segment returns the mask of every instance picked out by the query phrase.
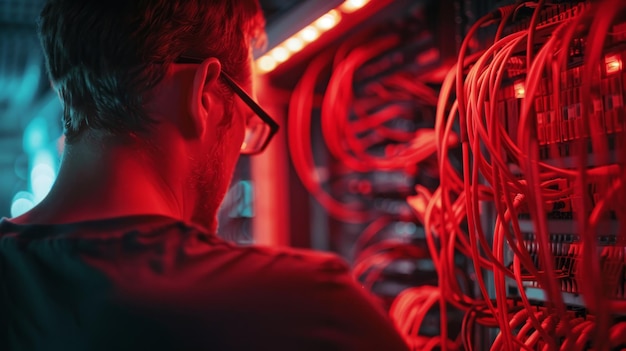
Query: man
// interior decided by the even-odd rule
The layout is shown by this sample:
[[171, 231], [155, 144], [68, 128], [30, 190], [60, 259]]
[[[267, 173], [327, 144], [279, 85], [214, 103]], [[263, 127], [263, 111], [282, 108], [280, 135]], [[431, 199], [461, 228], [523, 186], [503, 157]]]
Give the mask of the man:
[[406, 347], [385, 315], [351, 279], [346, 265], [334, 256], [296, 250], [233, 246], [216, 237], [216, 215], [240, 153], [260, 152], [278, 126], [244, 94], [251, 89], [250, 47], [262, 32], [262, 18], [257, 0], [50, 0], [40, 16], [40, 37], [51, 81], [63, 104], [66, 144], [57, 181], [47, 198], [25, 215], [0, 222], [0, 350], [402, 350]]

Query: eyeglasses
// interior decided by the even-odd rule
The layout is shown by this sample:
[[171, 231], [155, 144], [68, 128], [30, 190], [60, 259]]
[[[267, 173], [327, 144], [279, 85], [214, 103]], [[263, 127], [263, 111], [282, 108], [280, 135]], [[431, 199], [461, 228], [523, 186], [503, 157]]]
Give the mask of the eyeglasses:
[[[261, 153], [267, 146], [272, 138], [279, 129], [278, 123], [273, 119], [269, 115], [258, 103], [254, 101], [250, 95], [225, 72], [221, 69], [220, 78], [231, 88], [255, 114], [258, 118], [249, 118], [246, 122], [246, 127], [244, 140], [241, 146], [241, 153], [247, 155], [253, 155]], [[202, 63], [204, 59], [186, 56], [181, 56], [174, 62], [183, 64], [185, 63], [198, 64]]]

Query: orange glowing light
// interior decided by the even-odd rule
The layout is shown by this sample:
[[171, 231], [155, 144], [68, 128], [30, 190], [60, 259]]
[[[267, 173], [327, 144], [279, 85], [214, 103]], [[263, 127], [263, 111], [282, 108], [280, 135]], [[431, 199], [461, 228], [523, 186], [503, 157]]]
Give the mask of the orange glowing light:
[[293, 53], [300, 51], [304, 46], [304, 45], [303, 41], [299, 38], [295, 37], [291, 37], [284, 42], [285, 47], [290, 51]]
[[514, 90], [515, 98], [516, 98], [520, 99], [525, 97], [525, 87], [523, 82], [518, 82], [514, 84]]
[[609, 56], [605, 58], [605, 65], [606, 73], [609, 74], [620, 72], [622, 69], [622, 62], [619, 56], [613, 55], [615, 56]]
[[300, 51], [308, 44], [316, 40], [324, 33], [335, 27], [342, 19], [342, 15], [339, 9], [345, 13], [351, 13], [365, 6], [371, 0], [347, 0], [338, 7], [329, 11], [280, 44], [269, 52], [256, 60], [256, 65], [259, 73], [266, 73], [273, 70], [280, 64], [286, 61], [295, 53]]
[[322, 16], [314, 22], [315, 27], [322, 31], [326, 31], [332, 28], [337, 25], [341, 18], [340, 13], [336, 10], [332, 10]]
[[263, 73], [268, 72], [274, 69], [277, 65], [277, 63], [275, 59], [270, 56], [265, 55], [265, 56], [260, 57], [257, 61], [257, 69], [258, 67], [260, 73]]
[[314, 41], [318, 38], [320, 34], [318, 29], [313, 26], [306, 26], [300, 33], [299, 31], [298, 37], [304, 41], [305, 43], [309, 43]]
[[290, 56], [291, 55], [289, 51], [285, 48], [282, 46], [278, 46], [270, 52], [271, 56], [277, 63], [281, 63], [286, 61]]
[[370, 0], [347, 0], [340, 6], [340, 10], [345, 13], [351, 13], [361, 8], [366, 5], [369, 1]]

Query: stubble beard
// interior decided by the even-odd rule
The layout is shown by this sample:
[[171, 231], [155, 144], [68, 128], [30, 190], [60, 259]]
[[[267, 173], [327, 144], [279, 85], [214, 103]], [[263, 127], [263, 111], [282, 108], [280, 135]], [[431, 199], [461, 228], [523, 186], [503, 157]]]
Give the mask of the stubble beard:
[[[212, 233], [217, 233], [218, 224], [217, 215], [218, 211], [225, 196], [230, 183], [231, 172], [227, 172], [223, 159], [227, 154], [225, 149], [223, 140], [218, 140], [214, 149], [204, 155], [196, 164], [191, 175], [193, 187], [196, 192], [196, 205], [192, 214], [192, 221], [197, 224], [202, 226]], [[219, 135], [224, 135], [220, 132]]]

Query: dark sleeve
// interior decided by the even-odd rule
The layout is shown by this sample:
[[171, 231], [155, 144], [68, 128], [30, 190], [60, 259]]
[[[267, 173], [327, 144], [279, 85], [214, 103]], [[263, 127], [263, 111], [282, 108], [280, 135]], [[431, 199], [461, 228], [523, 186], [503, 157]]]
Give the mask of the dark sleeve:
[[[408, 349], [384, 311], [375, 304], [369, 294], [354, 281], [346, 264], [336, 256], [309, 252], [297, 253], [258, 254], [251, 250], [241, 251], [228, 259], [216, 255], [202, 264], [203, 269], [197, 272], [191, 270], [179, 271], [176, 278], [164, 280], [166, 287], [140, 285], [140, 290], [125, 306], [126, 335], [134, 340], [148, 341], [152, 351], [161, 350], [202, 350], [343, 351], [403, 351]], [[191, 276], [195, 277], [192, 284], [187, 281]]]
[[373, 297], [353, 279], [347, 266], [342, 260], [336, 257], [327, 258], [318, 265], [311, 282], [310, 291], [304, 291], [299, 294], [306, 305], [304, 313], [310, 316], [310, 322], [317, 323], [309, 328], [309, 332], [318, 334], [305, 336], [301, 339], [317, 338], [318, 347], [310, 348], [317, 350], [409, 350], [384, 310], [375, 303]]
[[[246, 267], [257, 267], [256, 274], [248, 275], [242, 288], [230, 288], [220, 299], [224, 313], [219, 313], [219, 323], [200, 327], [195, 335], [206, 335], [206, 330], [211, 330], [213, 335], [209, 344], [220, 350], [261, 350], [270, 349], [274, 351], [404, 351], [408, 348], [383, 309], [375, 304], [373, 297], [354, 280], [346, 263], [337, 256], [317, 253], [305, 253], [301, 255], [278, 255], [267, 264], [258, 261]], [[201, 314], [216, 316], [214, 312]]]

